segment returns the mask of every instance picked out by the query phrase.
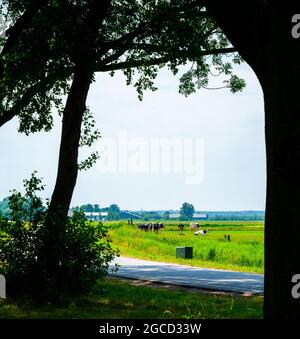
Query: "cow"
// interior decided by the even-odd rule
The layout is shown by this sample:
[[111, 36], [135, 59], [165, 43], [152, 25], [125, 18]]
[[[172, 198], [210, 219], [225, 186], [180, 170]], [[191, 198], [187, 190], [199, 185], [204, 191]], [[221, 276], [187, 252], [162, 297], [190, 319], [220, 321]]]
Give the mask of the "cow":
[[190, 230], [193, 231], [197, 231], [198, 227], [199, 229], [199, 224], [197, 223], [190, 223]]
[[164, 228], [164, 227], [163, 223], [150, 223], [149, 225], [148, 223], [149, 230], [154, 231], [152, 232], [158, 233], [159, 230]]
[[153, 223], [152, 226], [152, 231], [156, 233], [158, 233], [158, 232], [160, 228], [160, 224], [158, 223]]
[[182, 235], [184, 227], [184, 224], [179, 224], [178, 227], [180, 231], [181, 236]]
[[150, 230], [148, 231], [154, 231], [152, 232], [158, 233], [159, 230], [164, 228], [164, 227], [163, 223], [150, 223], [146, 224], [139, 224], [138, 227], [140, 230], [146, 231]]
[[196, 235], [200, 234], [204, 236], [207, 234], [208, 230], [200, 230], [194, 233], [194, 235]]
[[145, 231], [145, 232], [148, 231], [149, 227], [150, 224], [139, 224], [138, 227], [139, 229]]

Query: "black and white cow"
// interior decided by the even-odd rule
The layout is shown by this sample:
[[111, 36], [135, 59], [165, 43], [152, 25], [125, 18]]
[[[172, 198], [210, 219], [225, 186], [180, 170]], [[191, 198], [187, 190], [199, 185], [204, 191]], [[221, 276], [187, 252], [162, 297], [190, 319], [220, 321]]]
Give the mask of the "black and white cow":
[[180, 234], [184, 233], [183, 232], [184, 227], [184, 223], [183, 225], [182, 223], [178, 225], [179, 231], [180, 229]]

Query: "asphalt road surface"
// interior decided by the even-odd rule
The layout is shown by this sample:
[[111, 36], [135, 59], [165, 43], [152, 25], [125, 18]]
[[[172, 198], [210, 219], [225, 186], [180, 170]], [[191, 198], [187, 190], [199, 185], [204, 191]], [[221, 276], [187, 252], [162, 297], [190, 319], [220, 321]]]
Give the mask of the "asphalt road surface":
[[264, 282], [264, 276], [260, 274], [256, 274], [216, 269], [210, 269], [174, 264], [156, 262], [124, 257], [121, 256], [115, 259], [111, 266], [115, 264], [121, 265], [117, 273], [111, 273], [111, 275], [127, 278], [143, 280], [190, 287], [206, 289], [210, 290], [252, 294], [263, 294]]

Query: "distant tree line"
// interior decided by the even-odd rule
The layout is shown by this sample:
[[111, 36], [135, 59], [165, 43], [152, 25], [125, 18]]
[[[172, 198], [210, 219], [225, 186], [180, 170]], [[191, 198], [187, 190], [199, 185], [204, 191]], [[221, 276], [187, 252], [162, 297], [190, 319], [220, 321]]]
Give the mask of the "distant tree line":
[[[236, 211], [224, 212], [220, 211], [214, 212], [210, 211], [208, 212], [203, 212], [208, 216], [207, 220], [216, 221], [241, 221], [245, 220], [250, 221], [263, 221], [265, 216], [264, 211]], [[108, 207], [101, 208], [99, 204], [88, 203], [72, 208], [77, 210], [81, 210], [85, 212], [108, 212], [107, 220], [117, 220], [122, 219], [122, 213], [119, 206], [116, 204], [112, 204]], [[128, 211], [140, 216], [141, 219], [146, 221], [153, 220], [170, 220], [170, 211], [164, 211], [154, 210], [152, 211]], [[180, 215], [178, 219], [183, 220], [191, 220], [195, 212], [194, 205], [184, 202], [181, 208], [178, 212]], [[4, 217], [9, 218], [10, 214], [9, 201], [7, 197], [0, 201], [0, 214]]]
[[75, 208], [78, 209], [79, 209], [85, 212], [100, 212], [102, 211], [99, 205], [97, 204], [93, 204], [87, 203], [89, 204], [84, 204], [78, 207]]
[[164, 215], [158, 212], [160, 211], [138, 211], [140, 212], [135, 212], [145, 221], [156, 220], [160, 220], [164, 219], [163, 216]]
[[253, 221], [257, 220], [258, 221], [263, 221], [265, 217], [265, 212], [263, 211], [236, 211], [238, 212], [232, 211], [234, 212], [205, 212], [208, 216], [208, 220], [223, 221], [238, 221], [238, 220], [242, 221], [244, 220]]

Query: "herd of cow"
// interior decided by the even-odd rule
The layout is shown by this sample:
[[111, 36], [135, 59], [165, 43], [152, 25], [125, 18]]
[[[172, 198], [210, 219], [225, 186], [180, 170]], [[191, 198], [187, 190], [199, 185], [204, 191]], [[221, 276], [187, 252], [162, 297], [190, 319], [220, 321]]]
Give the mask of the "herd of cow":
[[138, 227], [140, 230], [147, 231], [152, 231], [156, 233], [158, 233], [159, 230], [164, 228], [164, 227], [163, 223], [150, 223], [146, 224], [139, 224]]
[[[158, 233], [159, 230], [164, 228], [164, 224], [162, 223], [145, 223], [143, 224], [139, 224], [138, 227], [139, 229], [147, 232], [148, 231], [152, 231], [156, 233]], [[193, 234], [198, 235], [198, 234], [205, 235], [209, 231], [207, 230], [199, 230], [200, 225], [197, 223], [190, 223], [190, 230], [196, 232]], [[185, 225], [181, 223], [181, 224], [178, 225], [178, 227], [181, 233], [182, 234]]]

